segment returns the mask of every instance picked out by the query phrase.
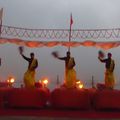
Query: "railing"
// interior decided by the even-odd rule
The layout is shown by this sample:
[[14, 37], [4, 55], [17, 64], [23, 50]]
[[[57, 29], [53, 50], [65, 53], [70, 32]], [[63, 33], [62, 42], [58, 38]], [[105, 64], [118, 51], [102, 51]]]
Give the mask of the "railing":
[[[28, 39], [47, 40], [55, 39], [56, 40], [68, 40], [69, 38], [69, 29], [30, 29], [22, 28], [7, 26], [3, 25], [2, 27], [1, 25], [1, 37], [14, 38], [21, 38]], [[72, 40], [89, 39], [99, 39], [103, 38], [107, 39], [120, 38], [120, 28], [116, 28], [114, 29], [73, 29], [71, 32], [71, 38]]]

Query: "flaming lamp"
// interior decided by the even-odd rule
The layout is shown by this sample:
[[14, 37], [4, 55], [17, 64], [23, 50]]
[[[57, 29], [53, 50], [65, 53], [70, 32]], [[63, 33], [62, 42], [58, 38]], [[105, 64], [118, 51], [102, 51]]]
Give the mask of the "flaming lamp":
[[48, 79], [46, 78], [42, 80], [43, 87], [47, 87], [48, 83]]
[[7, 81], [7, 82], [10, 88], [11, 86], [12, 88], [12, 84], [15, 82], [15, 78], [13, 77], [9, 77]]
[[48, 78], [44, 78], [46, 79], [39, 80], [39, 81], [42, 85], [43, 88], [47, 87], [48, 83]]
[[82, 82], [79, 80], [77, 81], [76, 82], [76, 87], [80, 89], [82, 89], [84, 87]]

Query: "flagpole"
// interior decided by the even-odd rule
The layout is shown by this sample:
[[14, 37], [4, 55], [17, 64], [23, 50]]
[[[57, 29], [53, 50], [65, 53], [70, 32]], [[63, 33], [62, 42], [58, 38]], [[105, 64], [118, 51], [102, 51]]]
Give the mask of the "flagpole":
[[[71, 26], [70, 24], [69, 35], [69, 42], [71, 42]], [[70, 52], [70, 47], [69, 45], [68, 51]]]
[[1, 39], [2, 29], [2, 22], [3, 12], [3, 8], [1, 8], [0, 13], [0, 37]]
[[0, 37], [1, 39], [2, 29], [2, 20], [1, 18], [0, 27]]
[[[71, 42], [71, 29], [73, 22], [72, 18], [72, 14], [71, 12], [70, 18], [70, 22], [69, 35], [69, 42]], [[70, 52], [70, 47], [69, 45], [68, 51]]]

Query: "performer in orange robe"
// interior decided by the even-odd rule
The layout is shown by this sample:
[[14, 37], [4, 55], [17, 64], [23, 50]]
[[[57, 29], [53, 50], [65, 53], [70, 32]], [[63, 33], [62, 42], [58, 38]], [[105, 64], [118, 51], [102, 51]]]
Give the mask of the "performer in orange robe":
[[34, 53], [30, 53], [30, 56], [32, 57], [29, 58], [23, 55], [23, 54], [22, 50], [20, 53], [23, 58], [28, 61], [29, 65], [28, 64], [28, 68], [24, 75], [24, 83], [26, 88], [34, 88], [35, 86], [35, 70], [38, 66], [38, 62], [37, 59], [34, 58]]
[[105, 84], [106, 88], [108, 88], [113, 89], [115, 84], [114, 73], [115, 63], [113, 59], [112, 58], [112, 54], [110, 53], [108, 53], [108, 58], [104, 59], [101, 59], [99, 56], [98, 58], [101, 62], [105, 63], [106, 70], [105, 73]]
[[70, 57], [66, 70], [65, 79], [65, 84], [68, 88], [72, 88], [76, 87], [76, 72], [74, 68], [73, 68], [75, 64], [74, 59], [73, 57]]
[[74, 69], [75, 63], [74, 58], [70, 56], [70, 52], [69, 51], [67, 52], [65, 57], [59, 57], [55, 52], [54, 55], [55, 57], [61, 60], [64, 60], [65, 62], [65, 78], [64, 83], [67, 88], [75, 88], [76, 86], [76, 71]]

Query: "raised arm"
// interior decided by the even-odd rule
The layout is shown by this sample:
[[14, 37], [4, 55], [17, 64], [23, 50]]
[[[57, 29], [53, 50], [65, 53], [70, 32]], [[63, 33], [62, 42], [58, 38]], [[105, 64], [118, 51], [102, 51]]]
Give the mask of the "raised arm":
[[66, 60], [66, 57], [56, 57], [61, 60]]
[[99, 57], [97, 58], [101, 61], [99, 62], [106, 62], [107, 59], [102, 59]]
[[21, 55], [25, 60], [30, 61], [31, 61], [31, 59], [27, 57], [22, 54]]

